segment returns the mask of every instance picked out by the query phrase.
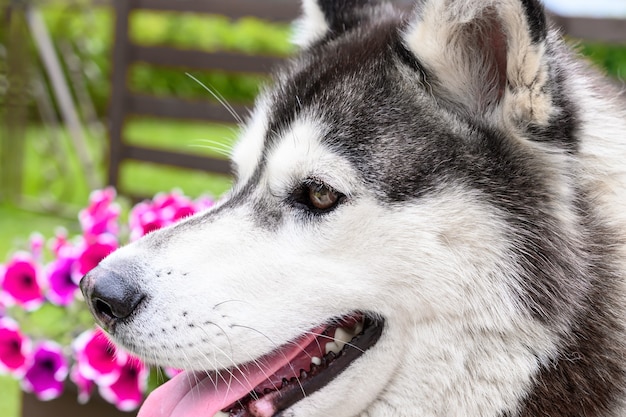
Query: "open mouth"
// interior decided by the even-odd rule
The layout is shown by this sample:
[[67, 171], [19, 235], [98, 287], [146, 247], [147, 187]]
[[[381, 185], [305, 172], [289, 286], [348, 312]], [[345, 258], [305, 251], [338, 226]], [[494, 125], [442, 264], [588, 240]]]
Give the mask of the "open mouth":
[[254, 361], [227, 370], [206, 372], [183, 372], [154, 391], [146, 400], [139, 413], [139, 417], [165, 416], [170, 417], [278, 417], [282, 411], [326, 385], [379, 340], [383, 327], [383, 320], [370, 318], [360, 312], [343, 317], [305, 333], [297, 339]]

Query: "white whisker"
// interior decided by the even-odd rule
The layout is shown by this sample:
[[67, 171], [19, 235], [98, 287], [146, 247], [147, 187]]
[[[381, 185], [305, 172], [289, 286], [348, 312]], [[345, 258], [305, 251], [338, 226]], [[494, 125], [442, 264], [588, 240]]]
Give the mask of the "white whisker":
[[195, 81], [214, 97], [233, 117], [239, 124], [244, 124], [243, 119], [237, 114], [232, 106], [225, 100], [223, 96], [216, 91], [211, 87], [211, 88], [203, 83], [191, 74], [189, 73], [184, 73], [189, 77]]

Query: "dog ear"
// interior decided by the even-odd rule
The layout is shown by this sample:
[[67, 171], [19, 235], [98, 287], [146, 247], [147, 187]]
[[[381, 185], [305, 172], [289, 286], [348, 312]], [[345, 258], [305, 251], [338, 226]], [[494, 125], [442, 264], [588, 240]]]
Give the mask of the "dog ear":
[[423, 66], [427, 81], [438, 97], [457, 110], [475, 117], [503, 117], [507, 120], [530, 122], [545, 124], [552, 112], [550, 94], [546, 87], [549, 73], [549, 64], [545, 53], [547, 33], [547, 27], [543, 8], [538, 0], [421, 0], [416, 6], [410, 23], [403, 35], [405, 44]]
[[369, 15], [368, 10], [378, 1], [372, 0], [302, 0], [303, 15], [295, 24], [295, 28], [294, 43], [304, 48], [328, 36], [335, 36], [357, 26], [364, 20], [369, 19]]

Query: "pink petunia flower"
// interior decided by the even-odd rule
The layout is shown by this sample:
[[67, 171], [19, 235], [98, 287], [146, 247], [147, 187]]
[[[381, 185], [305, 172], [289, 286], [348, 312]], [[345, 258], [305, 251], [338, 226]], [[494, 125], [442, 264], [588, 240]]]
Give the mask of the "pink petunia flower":
[[40, 343], [35, 349], [26, 372], [22, 380], [22, 387], [25, 391], [34, 393], [41, 401], [47, 401], [58, 397], [63, 393], [64, 383], [68, 374], [68, 365], [61, 346], [54, 342], [48, 341]]
[[97, 236], [103, 234], [118, 234], [118, 220], [120, 213], [120, 207], [114, 202], [116, 195], [114, 187], [108, 187], [102, 190], [95, 190], [90, 195], [88, 207], [79, 212], [79, 220], [85, 236]]
[[117, 239], [113, 235], [107, 234], [101, 234], [103, 235], [93, 236], [84, 240], [78, 248], [79, 253], [77, 261], [77, 266], [73, 276], [76, 284], [78, 284], [83, 276], [98, 265], [98, 263], [112, 252], [117, 249], [118, 245]]
[[67, 248], [72, 246], [68, 239], [68, 233], [66, 229], [62, 227], [58, 227], [55, 231], [55, 236], [49, 240], [48, 246], [54, 257], [59, 257], [63, 251], [67, 250]]
[[212, 204], [212, 200], [207, 197], [202, 198], [199, 202], [195, 202], [178, 192], [172, 192], [170, 193], [158, 194], [152, 201], [148, 201], [137, 204], [131, 211], [129, 221], [131, 232], [131, 241], [135, 240], [155, 230], [172, 224], [199, 211], [208, 207]]
[[45, 274], [48, 281], [48, 287], [47, 298], [54, 304], [61, 306], [66, 306], [72, 303], [75, 299], [76, 293], [79, 287], [74, 278], [73, 274], [77, 261], [77, 257], [74, 250], [72, 252], [68, 246], [66, 250], [60, 250], [57, 258], [47, 265]]
[[89, 400], [95, 386], [95, 382], [91, 379], [84, 376], [80, 371], [77, 364], [74, 364], [70, 372], [70, 378], [76, 385], [78, 389], [78, 397], [77, 399], [80, 404], [86, 404]]
[[45, 243], [45, 239], [42, 234], [38, 233], [39, 232], [35, 232], [31, 234], [29, 239], [30, 251], [35, 259], [40, 259]]
[[87, 330], [76, 338], [73, 344], [77, 366], [77, 371], [83, 378], [94, 381], [99, 385], [110, 385], [118, 379], [122, 368], [127, 361], [127, 353], [118, 350], [100, 328]]
[[194, 201], [194, 205], [196, 212], [200, 212], [212, 207], [215, 205], [215, 200], [207, 195], [203, 195]]
[[8, 373], [19, 378], [23, 376], [26, 368], [26, 362], [31, 350], [31, 343], [29, 339], [22, 334], [17, 323], [8, 317], [0, 317], [0, 373]]
[[153, 208], [152, 204], [145, 202], [135, 205], [130, 213], [129, 223], [131, 232], [130, 239], [132, 241], [136, 240], [143, 236], [164, 226], [165, 224], [163, 220], [159, 217], [158, 211]]
[[41, 283], [41, 275], [40, 267], [30, 254], [23, 252], [17, 252], [4, 267], [0, 266], [0, 299], [5, 304], [9, 306], [16, 304], [29, 311], [35, 310], [41, 306], [45, 300], [43, 294]]
[[193, 201], [178, 192], [173, 192], [168, 194], [159, 194], [155, 196], [153, 204], [156, 210], [160, 212], [160, 216], [167, 224], [171, 224], [185, 217], [187, 217], [195, 213], [195, 209]]
[[119, 410], [126, 411], [131, 411], [139, 407], [143, 399], [144, 393], [146, 392], [149, 373], [149, 368], [145, 365], [137, 358], [128, 355], [126, 363], [122, 366], [120, 374], [117, 380], [110, 385], [100, 385], [99, 390], [101, 396], [106, 400], [116, 405]]

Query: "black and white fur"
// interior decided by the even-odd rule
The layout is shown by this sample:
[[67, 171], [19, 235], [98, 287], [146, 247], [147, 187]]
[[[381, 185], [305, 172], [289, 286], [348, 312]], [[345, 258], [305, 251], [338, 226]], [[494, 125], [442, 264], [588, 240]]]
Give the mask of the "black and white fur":
[[[412, 12], [400, 12], [388, 4], [365, 0], [304, 0], [304, 17], [298, 22], [296, 40], [303, 50], [276, 77], [275, 84], [261, 95], [232, 156], [237, 178], [233, 190], [213, 209], [151, 234], [111, 255], [100, 266], [144, 298], [140, 309], [116, 326], [112, 335], [118, 342], [153, 363], [199, 370], [221, 369], [252, 361], [331, 318], [362, 310], [385, 320], [382, 338], [329, 384], [289, 408], [283, 415], [292, 417], [535, 416], [626, 417], [626, 336], [624, 328], [626, 251], [626, 118], [618, 92], [577, 59], [548, 25], [538, 0], [418, 0]], [[294, 193], [313, 180], [341, 193], [342, 201], [329, 212], [318, 212], [294, 201]]]

